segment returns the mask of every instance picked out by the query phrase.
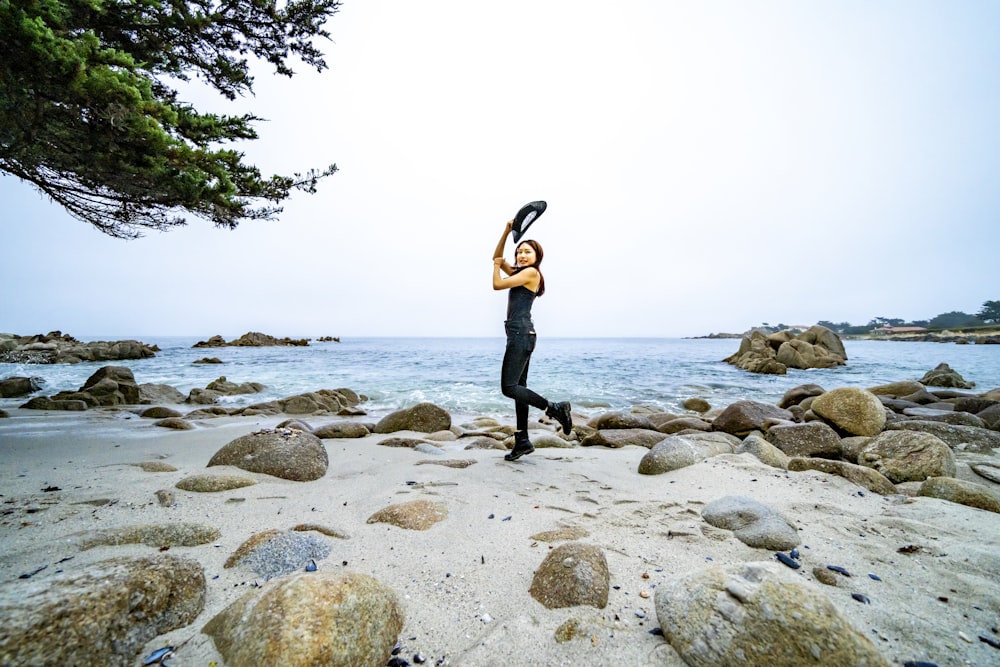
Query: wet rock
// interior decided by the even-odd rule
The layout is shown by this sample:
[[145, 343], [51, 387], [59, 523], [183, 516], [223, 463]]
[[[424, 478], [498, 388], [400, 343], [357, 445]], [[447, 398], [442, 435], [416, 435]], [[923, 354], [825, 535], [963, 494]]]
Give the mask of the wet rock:
[[1000, 514], [1000, 494], [984, 485], [948, 477], [933, 477], [923, 482], [917, 495], [936, 498]]
[[777, 425], [770, 428], [765, 436], [768, 441], [788, 456], [793, 457], [835, 457], [840, 455], [841, 449], [840, 438], [833, 428], [823, 422], [815, 421], [801, 424]]
[[836, 428], [850, 435], [873, 436], [881, 432], [886, 422], [886, 411], [880, 400], [873, 393], [863, 389], [846, 387], [835, 389], [816, 397], [812, 402], [810, 408], [813, 412]]
[[168, 418], [159, 420], [153, 423], [153, 426], [172, 429], [175, 430], [191, 430], [195, 428], [191, 423], [182, 418], [176, 417], [170, 417]]
[[797, 532], [793, 524], [782, 516], [779, 512], [764, 504], [744, 496], [727, 496], [708, 503], [702, 510], [702, 518], [712, 526], [732, 531], [735, 537], [750, 547], [773, 550], [786, 550], [796, 547], [800, 542]]
[[932, 370], [928, 371], [919, 381], [926, 386], [941, 387], [948, 387], [964, 389], [974, 388], [975, 382], [967, 382], [959, 373], [955, 371], [946, 363], [941, 363]]
[[581, 446], [602, 446], [612, 448], [619, 448], [627, 446], [637, 446], [649, 448], [665, 438], [665, 434], [656, 430], [646, 429], [602, 429], [586, 436], [580, 441]]
[[751, 454], [767, 465], [775, 468], [786, 469], [789, 461], [790, 457], [761, 436], [752, 433], [745, 438], [735, 452], [738, 454], [747, 453]]
[[665, 638], [689, 667], [743, 667], [747, 665], [766, 665], [770, 667], [800, 667], [804, 665], [865, 665], [869, 667], [889, 667], [889, 663], [867, 637], [849, 622], [820, 590], [778, 564], [748, 563], [724, 567], [717, 567], [687, 574], [657, 587], [655, 597], [656, 613]]
[[313, 433], [317, 438], [363, 438], [371, 434], [367, 426], [358, 422], [341, 421], [323, 425], [316, 429]]
[[169, 524], [147, 524], [77, 533], [72, 536], [81, 550], [85, 550], [100, 546], [117, 546], [127, 544], [143, 544], [154, 547], [173, 546], [196, 546], [216, 541], [221, 534], [218, 528], [204, 524], [192, 523], [173, 523]]
[[227, 380], [226, 376], [221, 376], [208, 384], [205, 389], [193, 388], [185, 402], [189, 403], [206, 405], [215, 403], [220, 397], [258, 393], [265, 388], [262, 384], [254, 382], [246, 382], [238, 384]]
[[678, 417], [678, 418], [661, 423], [656, 426], [657, 430], [663, 433], [669, 434], [673, 434], [689, 430], [693, 430], [707, 432], [712, 430], [712, 423], [696, 417]]
[[38, 378], [33, 378], [17, 376], [12, 376], [0, 380], [0, 398], [17, 398], [25, 396], [41, 389], [41, 383]]
[[412, 407], [396, 411], [384, 417], [376, 424], [374, 432], [378, 434], [386, 434], [404, 430], [427, 433], [451, 429], [451, 416], [447, 411], [431, 403], [424, 402]]
[[435, 502], [424, 499], [419, 499], [412, 501], [391, 505], [373, 514], [367, 519], [367, 523], [388, 523], [404, 529], [415, 530], [426, 530], [447, 517], [448, 513], [447, 506], [439, 502]]
[[917, 420], [941, 422], [943, 423], [962, 426], [968, 426], [978, 428], [987, 428], [986, 423], [979, 417], [970, 413], [953, 410], [942, 410], [923, 407], [918, 408], [906, 408], [902, 410], [902, 414]]
[[367, 575], [352, 573], [335, 574], [321, 571], [312, 573], [301, 573], [265, 584], [262, 588], [249, 592], [209, 621], [202, 631], [212, 637], [217, 648], [228, 664], [234, 667], [254, 665], [328, 665], [340, 667], [381, 666], [388, 662], [403, 625], [404, 615], [398, 598], [393, 590]]
[[290, 418], [279, 423], [275, 428], [278, 429], [295, 429], [297, 430], [315, 434], [313, 428], [306, 422], [296, 418]]
[[858, 464], [876, 469], [895, 484], [910, 481], [922, 481], [930, 477], [944, 476], [953, 477], [956, 472], [954, 455], [950, 447], [934, 435], [914, 431], [894, 430], [885, 432], [873, 438], [861, 451], [858, 458]]
[[925, 389], [924, 385], [915, 381], [904, 381], [871, 387], [867, 390], [880, 397], [885, 396], [894, 398], [898, 398], [916, 393]]
[[607, 563], [603, 550], [594, 545], [577, 542], [571, 542], [560, 546], [549, 552], [534, 575], [529, 591], [532, 597], [549, 609], [588, 605], [601, 609], [607, 605], [610, 579]]
[[176, 410], [169, 408], [159, 406], [155, 406], [145, 409], [140, 413], [140, 417], [144, 418], [157, 419], [175, 418], [183, 416], [182, 414]]
[[976, 416], [984, 421], [984, 426], [993, 430], [1000, 430], [1000, 403], [997, 403], [980, 411]]
[[284, 575], [299, 571], [311, 560], [322, 560], [330, 554], [332, 547], [328, 541], [308, 531], [282, 531], [271, 529], [254, 535], [239, 546], [224, 564], [224, 568], [246, 567], [265, 579]]
[[741, 400], [730, 405], [721, 412], [713, 421], [713, 430], [729, 433], [741, 438], [756, 430], [764, 430], [764, 423], [775, 420], [793, 422], [795, 417], [789, 411], [770, 404], [746, 400]]
[[785, 392], [778, 404], [779, 408], [787, 409], [794, 405], [800, 405], [805, 399], [823, 394], [825, 391], [822, 387], [816, 384], [805, 384], [793, 388]]
[[266, 429], [239, 437], [223, 447], [209, 461], [208, 466], [231, 465], [250, 472], [267, 474], [292, 481], [311, 481], [324, 477], [329, 465], [328, 454], [321, 440], [313, 434], [291, 429], [270, 430]]
[[119, 558], [101, 561], [74, 572], [16, 582], [0, 587], [0, 616], [5, 620], [0, 635], [0, 665], [99, 665], [130, 667], [136, 663], [136, 655], [147, 642], [164, 633], [193, 622], [204, 607], [205, 578], [202, 566], [193, 560], [163, 555], [141, 558]]
[[919, 432], [933, 435], [945, 442], [955, 451], [964, 451], [980, 453], [991, 453], [994, 448], [1000, 448], [1000, 433], [989, 429], [949, 424], [934, 421], [916, 420], [909, 420], [901, 422], [894, 423], [887, 426], [887, 430]]
[[185, 400], [185, 395], [173, 387], [165, 384], [145, 383], [139, 385], [139, 390], [140, 396], [139, 403], [144, 404], [182, 404]]
[[192, 492], [207, 493], [218, 492], [241, 488], [257, 484], [255, 479], [248, 477], [236, 475], [222, 475], [202, 474], [187, 477], [177, 482], [175, 486], [179, 489]]
[[54, 399], [46, 397], [35, 397], [19, 407], [23, 409], [44, 410], [55, 411], [53, 410], [66, 411], [84, 411], [88, 409], [88, 405], [86, 401], [78, 399]]
[[639, 463], [638, 470], [639, 474], [652, 475], [661, 474], [694, 464], [712, 456], [733, 452], [733, 448], [728, 442], [720, 441], [699, 441], [679, 435], [668, 435], [649, 450]]
[[700, 413], [707, 413], [711, 408], [710, 403], [705, 399], [698, 397], [687, 398], [681, 405], [685, 409]]
[[813, 470], [842, 477], [874, 493], [881, 495], [891, 495], [897, 493], [895, 486], [890, 480], [873, 468], [849, 463], [847, 462], [816, 458], [792, 458], [789, 462], [787, 470], [792, 471], [802, 471]]

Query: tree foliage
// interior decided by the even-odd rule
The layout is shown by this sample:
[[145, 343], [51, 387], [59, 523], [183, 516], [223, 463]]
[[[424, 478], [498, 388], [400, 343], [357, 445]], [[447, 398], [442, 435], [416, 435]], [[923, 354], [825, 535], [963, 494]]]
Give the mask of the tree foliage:
[[931, 319], [930, 324], [930, 328], [949, 328], [968, 327], [981, 325], [983, 323], [977, 316], [959, 311], [953, 311], [940, 314]]
[[0, 61], [0, 169], [30, 183], [74, 215], [112, 236], [131, 239], [146, 229], [162, 230], [185, 224], [185, 213], [234, 229], [242, 220], [273, 219], [293, 189], [314, 192], [318, 180], [337, 171], [335, 165], [301, 174], [264, 177], [255, 166], [243, 163], [244, 154], [223, 145], [256, 137], [253, 114], [231, 116], [202, 113], [180, 99], [171, 82], [200, 78], [230, 100], [253, 92], [250, 59], [268, 61], [280, 75], [293, 76], [289, 60], [293, 56], [320, 72], [327, 67], [313, 40], [330, 37], [322, 26], [339, 9], [339, 0], [251, 0], [0, 0], [0, 40], [5, 54]]
[[1000, 323], [1000, 300], [991, 300], [983, 303], [982, 308], [977, 315], [983, 322], [990, 323]]

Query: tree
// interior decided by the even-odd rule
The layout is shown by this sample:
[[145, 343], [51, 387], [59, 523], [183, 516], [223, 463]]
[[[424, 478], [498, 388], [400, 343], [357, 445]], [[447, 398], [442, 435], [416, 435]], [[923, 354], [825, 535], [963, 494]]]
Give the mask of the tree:
[[254, 92], [249, 57], [267, 61], [281, 75], [294, 75], [288, 61], [293, 55], [319, 72], [327, 67], [313, 39], [330, 37], [322, 25], [340, 8], [337, 0], [265, 0], [0, 0], [0, 43], [5, 51], [0, 63], [0, 169], [31, 184], [78, 218], [117, 238], [134, 238], [146, 229], [162, 230], [185, 224], [186, 213], [232, 230], [243, 220], [273, 219], [292, 190], [315, 191], [318, 180], [337, 171], [335, 165], [301, 174], [264, 178], [255, 166], [243, 163], [243, 153], [219, 145], [258, 137], [252, 125], [261, 119], [250, 114], [231, 116], [202, 113], [180, 100], [169, 82], [200, 78], [229, 100]]
[[940, 314], [931, 319], [929, 324], [931, 328], [956, 328], [982, 325], [982, 322], [977, 316], [958, 311], [951, 311], [951, 312]]
[[990, 323], [1000, 323], [1000, 301], [996, 300], [984, 302], [982, 308], [977, 315], [983, 322]]

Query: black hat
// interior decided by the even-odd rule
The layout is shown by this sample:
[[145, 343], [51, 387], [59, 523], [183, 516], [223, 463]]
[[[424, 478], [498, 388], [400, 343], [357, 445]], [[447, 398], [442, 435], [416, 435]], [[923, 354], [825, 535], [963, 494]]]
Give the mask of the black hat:
[[545, 201], [533, 201], [522, 207], [515, 216], [512, 228], [514, 242], [518, 243], [529, 227], [546, 209], [547, 205]]

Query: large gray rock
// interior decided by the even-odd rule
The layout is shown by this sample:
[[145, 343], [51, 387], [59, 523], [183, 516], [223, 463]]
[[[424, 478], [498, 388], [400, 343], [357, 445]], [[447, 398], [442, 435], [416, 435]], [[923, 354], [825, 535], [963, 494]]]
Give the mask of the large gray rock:
[[136, 405], [141, 402], [139, 389], [131, 370], [127, 367], [105, 366], [93, 373], [78, 391], [66, 391], [60, 392], [50, 398], [36, 397], [28, 401], [23, 407], [29, 409], [53, 409], [76, 410], [75, 402], [81, 402], [87, 407], [130, 405]]
[[656, 427], [647, 416], [628, 412], [612, 412], [602, 414], [590, 420], [587, 425], [592, 428], [600, 430], [611, 429], [640, 429], [655, 430]]
[[811, 404], [811, 411], [835, 427], [850, 435], [873, 436], [882, 431], [886, 422], [886, 410], [876, 395], [867, 390], [847, 387], [835, 389], [816, 397]]
[[638, 469], [639, 474], [653, 475], [665, 473], [691, 465], [710, 457], [726, 453], [733, 453], [734, 448], [731, 444], [723, 440], [699, 440], [679, 435], [669, 435], [657, 443], [644, 455], [639, 464]]
[[777, 564], [747, 563], [723, 567], [717, 567], [687, 574], [657, 587], [654, 600], [657, 617], [665, 637], [688, 667], [801, 667], [805, 665], [840, 665], [856, 667], [889, 667], [889, 663], [865, 635], [853, 627], [822, 592]]
[[364, 424], [357, 422], [342, 421], [327, 424], [317, 428], [313, 431], [314, 435], [322, 439], [360, 438], [368, 436], [370, 433], [369, 429]]
[[328, 454], [321, 440], [313, 434], [294, 429], [266, 429], [239, 437], [226, 445], [212, 456], [207, 466], [230, 465], [251, 472], [266, 474], [294, 481], [311, 481], [324, 477], [329, 465]]
[[259, 589], [249, 592], [210, 620], [202, 631], [212, 637], [217, 648], [230, 667], [254, 667], [258, 665], [321, 665], [341, 667], [382, 667], [390, 658], [404, 620], [402, 608], [395, 592], [372, 577], [362, 574], [319, 571], [294, 575], [269, 582]]
[[139, 385], [140, 403], [148, 405], [153, 404], [180, 404], [185, 402], [185, 395], [175, 388], [169, 385], [153, 383], [144, 383]]
[[858, 459], [858, 464], [873, 468], [881, 473], [895, 484], [911, 481], [923, 481], [930, 477], [954, 477], [956, 473], [954, 454], [947, 444], [934, 435], [913, 431], [901, 430], [897, 431], [887, 431], [875, 437], [861, 449]]
[[604, 429], [586, 436], [580, 442], [581, 446], [603, 446], [611, 448], [619, 448], [627, 446], [636, 446], [651, 448], [667, 436], [663, 433], [656, 430], [627, 428], [629, 429]]
[[775, 425], [768, 430], [765, 439], [790, 457], [818, 457], [831, 458], [839, 456], [841, 451], [841, 439], [832, 427], [822, 422], [815, 421], [801, 424]]
[[800, 544], [796, 528], [776, 510], [753, 499], [741, 496], [727, 496], [708, 503], [702, 510], [702, 518], [708, 523], [718, 528], [733, 531], [735, 537], [750, 547], [774, 550], [790, 549]]
[[889, 479], [873, 468], [840, 461], [816, 458], [792, 458], [789, 462], [787, 467], [788, 471], [803, 471], [812, 470], [840, 476], [875, 493], [882, 495], [891, 495], [897, 493], [895, 486]]
[[451, 416], [446, 410], [431, 403], [425, 402], [411, 407], [393, 412], [383, 418], [376, 424], [374, 432], [378, 434], [385, 434], [405, 430], [428, 433], [451, 429]]
[[804, 369], [813, 368], [831, 368], [846, 364], [847, 356], [843, 344], [835, 332], [817, 325], [799, 334], [794, 334], [788, 330], [765, 336], [756, 330], [743, 337], [739, 350], [725, 361], [746, 370], [753, 372], [775, 374], [785, 374], [788, 368]]
[[968, 389], [975, 386], [975, 382], [967, 382], [959, 373], [955, 371], [946, 363], [941, 363], [936, 367], [925, 374], [920, 381], [925, 386], [958, 388], [963, 389]]
[[786, 409], [794, 405], [798, 405], [805, 399], [823, 394], [825, 391], [821, 386], [814, 384], [807, 384], [798, 386], [786, 391], [778, 405], [780, 407]]
[[0, 398], [16, 398], [25, 396], [41, 389], [41, 384], [39, 379], [19, 376], [12, 376], [0, 380]]
[[160, 554], [141, 558], [117, 558], [99, 562], [70, 572], [6, 584], [0, 588], [0, 618], [5, 619], [0, 629], [0, 665], [102, 665], [128, 667], [137, 664], [137, 654], [147, 642], [164, 633], [193, 622], [204, 607], [206, 581], [202, 566], [193, 560]]
[[729, 433], [738, 437], [743, 437], [754, 431], [763, 430], [766, 422], [775, 421], [781, 421], [794, 422], [794, 416], [791, 412], [771, 404], [747, 400], [740, 400], [726, 407], [713, 421], [713, 430]]
[[907, 420], [887, 425], [887, 431], [904, 430], [932, 434], [946, 443], [954, 450], [982, 453], [989, 453], [995, 448], [1000, 448], [1000, 433], [989, 429], [943, 423], [934, 421], [918, 420]]
[[601, 609], [607, 605], [610, 585], [610, 577], [604, 551], [595, 545], [577, 542], [571, 542], [561, 545], [549, 552], [535, 574], [529, 591], [532, 597], [549, 609], [588, 605]]
[[933, 477], [924, 481], [918, 493], [919, 496], [932, 497], [1000, 514], [1000, 494], [992, 489], [980, 484], [948, 477]]
[[747, 453], [751, 454], [767, 465], [775, 468], [786, 469], [789, 461], [790, 457], [765, 439], [757, 434], [749, 434], [741, 443], [734, 453], [738, 454]]

